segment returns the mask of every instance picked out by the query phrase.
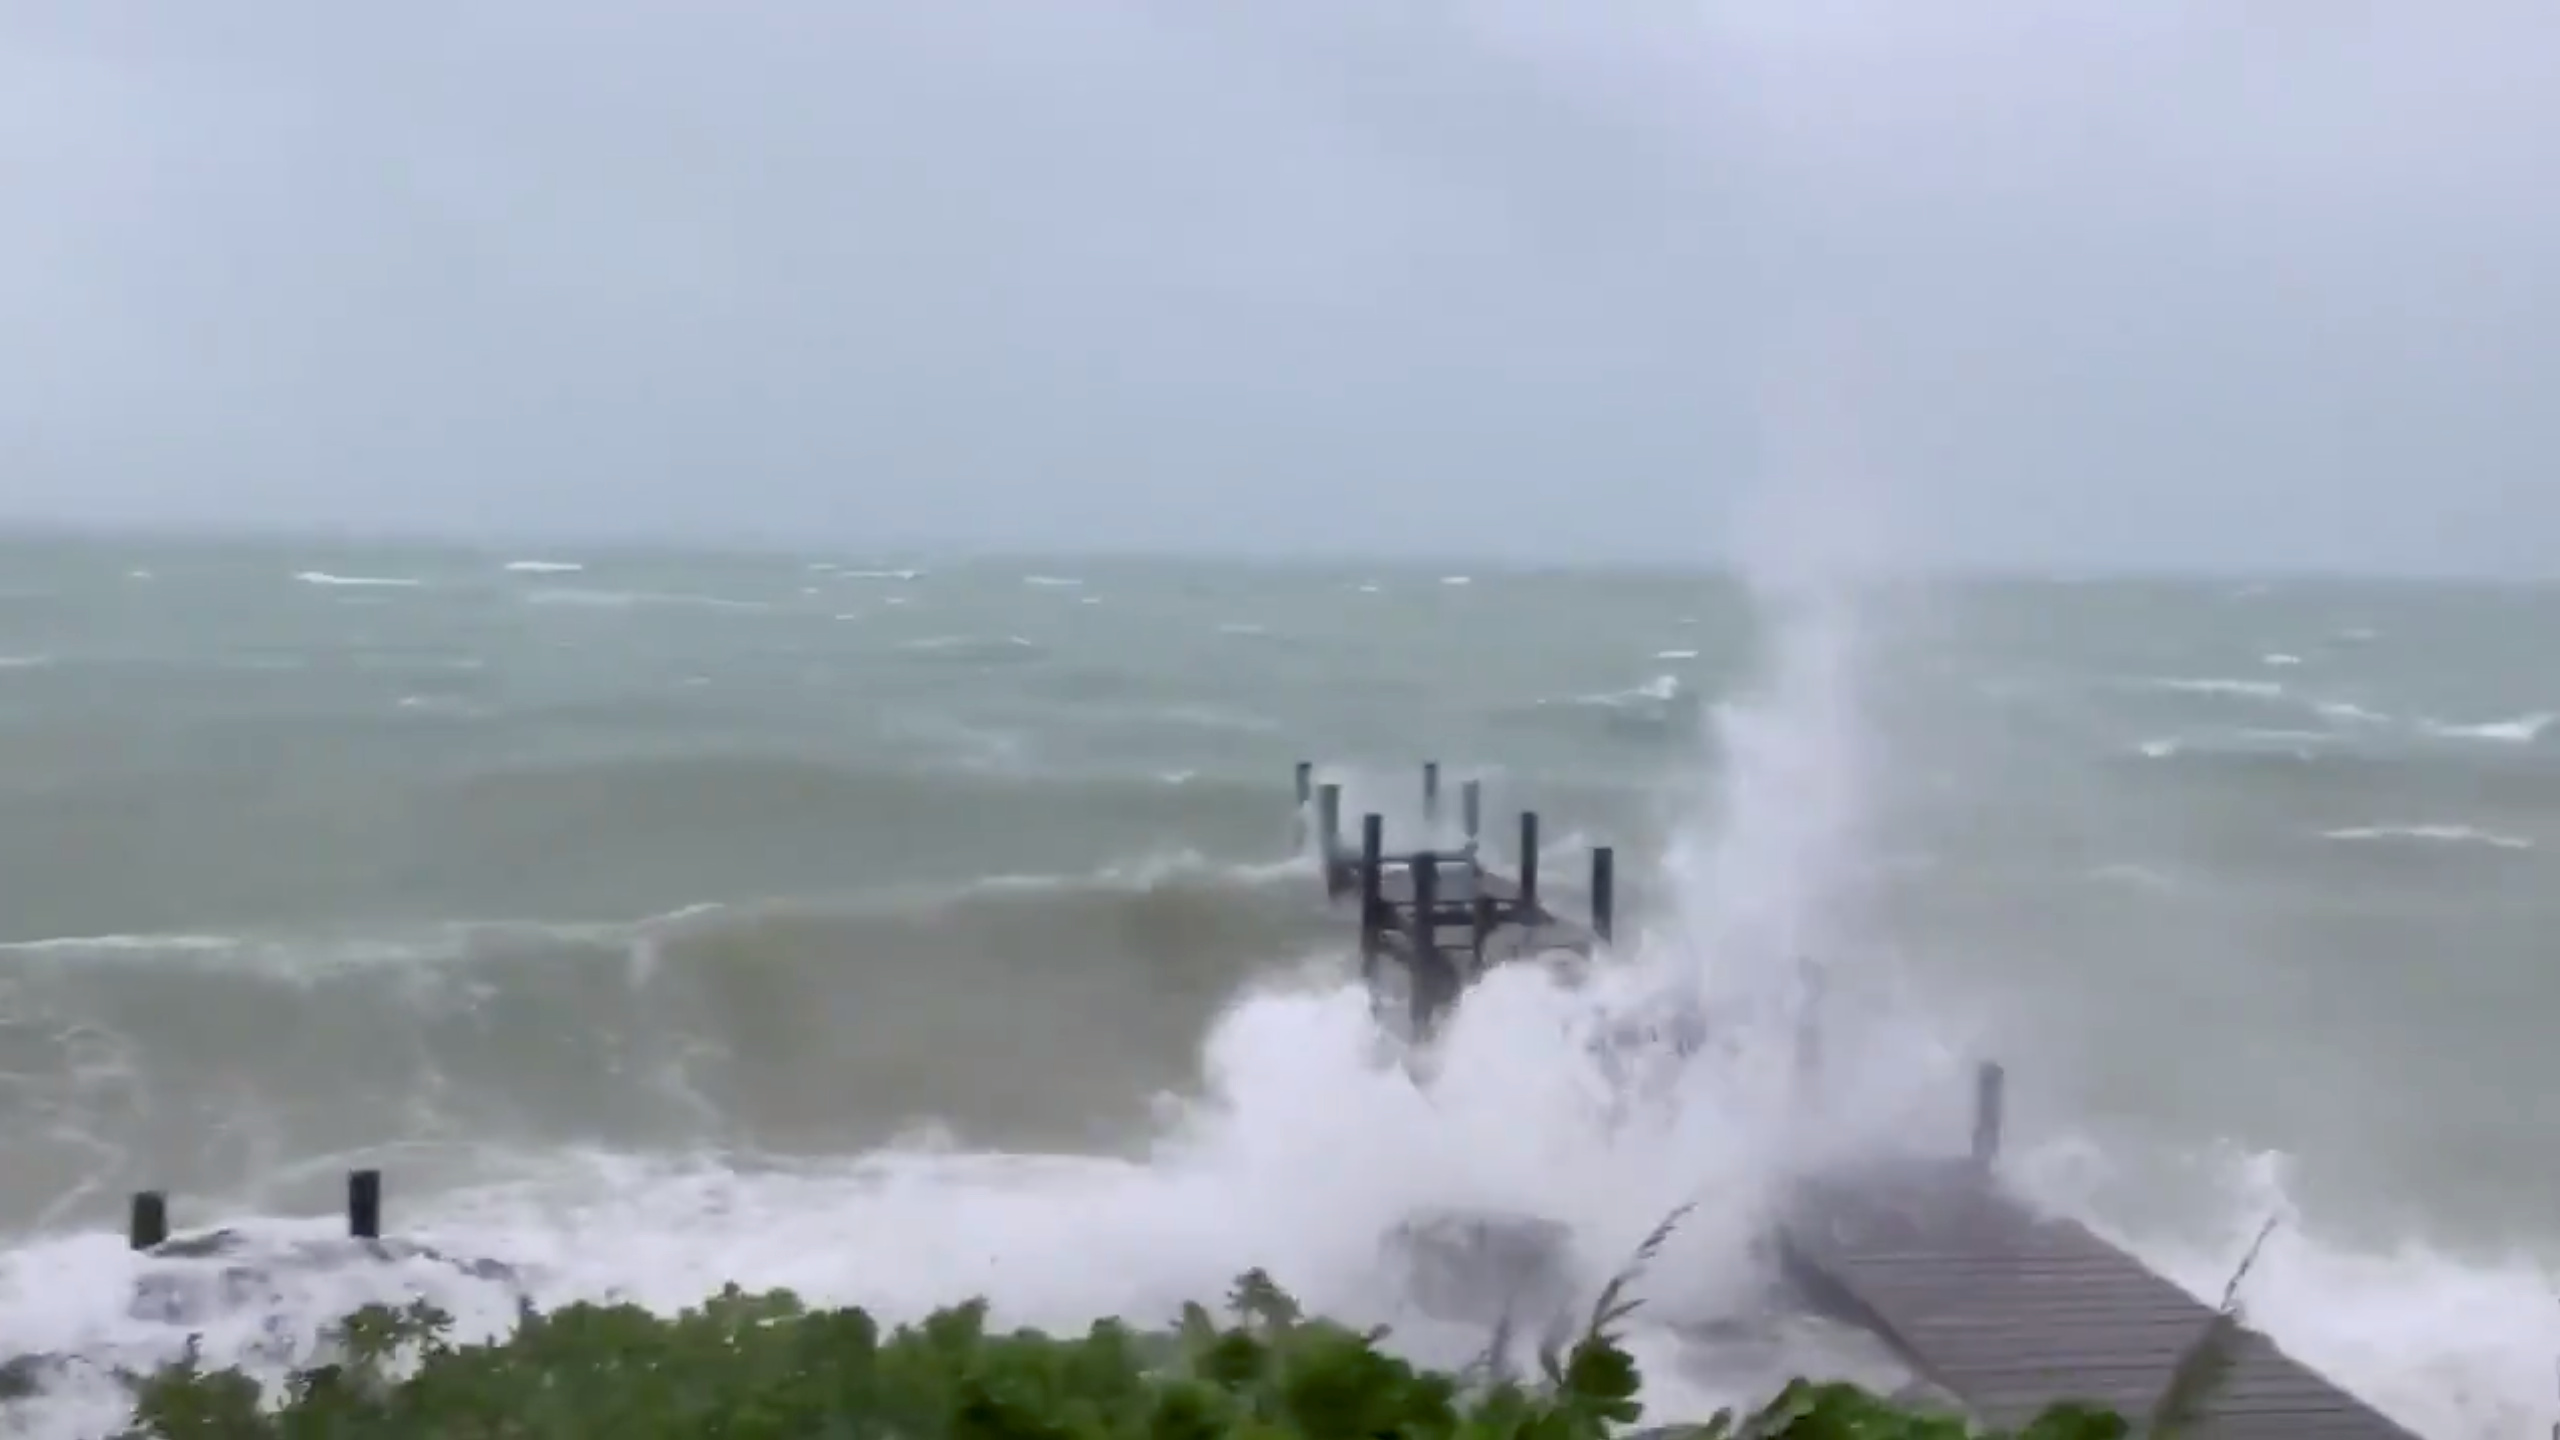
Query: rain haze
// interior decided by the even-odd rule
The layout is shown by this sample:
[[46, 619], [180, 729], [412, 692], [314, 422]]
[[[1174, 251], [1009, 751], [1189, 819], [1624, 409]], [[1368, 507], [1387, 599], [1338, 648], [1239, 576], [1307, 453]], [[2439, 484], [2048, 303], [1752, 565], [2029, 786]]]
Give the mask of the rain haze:
[[0, 517], [10, 523], [1267, 552], [1462, 552], [1578, 560], [1712, 559], [1732, 546], [1738, 497], [1804, 486], [1849, 498], [1911, 558], [2046, 567], [2252, 566], [2544, 573], [2560, 540], [2560, 11], [2544, 1], [2129, 6], [1625, 3], [704, 5], [537, 0], [395, 9], [252, 0], [217, 7], [13, 0], [0, 13]]

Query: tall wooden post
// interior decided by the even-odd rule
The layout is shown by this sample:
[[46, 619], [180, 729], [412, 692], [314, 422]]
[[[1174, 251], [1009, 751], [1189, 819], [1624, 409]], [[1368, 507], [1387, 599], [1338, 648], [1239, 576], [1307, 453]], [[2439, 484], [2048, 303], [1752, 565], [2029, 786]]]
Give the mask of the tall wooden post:
[[1384, 917], [1382, 911], [1383, 817], [1374, 811], [1364, 815], [1362, 830], [1362, 855], [1359, 872], [1361, 957], [1364, 978], [1374, 979], [1380, 946], [1378, 930]]
[[129, 1248], [136, 1251], [149, 1250], [165, 1242], [170, 1235], [166, 1193], [155, 1191], [136, 1192], [131, 1198], [128, 1233]]
[[1457, 999], [1458, 977], [1437, 943], [1438, 903], [1438, 855], [1426, 849], [1410, 857], [1414, 905], [1409, 932], [1410, 1017], [1413, 1035], [1419, 1039], [1429, 1034]]
[[1295, 767], [1295, 785], [1296, 801], [1294, 831], [1295, 839], [1293, 848], [1296, 853], [1303, 854], [1309, 842], [1309, 809], [1312, 796], [1313, 765], [1311, 761], [1299, 760]]
[[347, 1178], [346, 1212], [349, 1235], [355, 1239], [378, 1240], [381, 1234], [382, 1176], [378, 1169], [361, 1169], [350, 1172]]
[[1463, 839], [1471, 858], [1475, 852], [1480, 838], [1481, 812], [1481, 781], [1474, 777], [1463, 782], [1461, 795]]
[[1440, 767], [1438, 761], [1425, 761], [1423, 767], [1423, 816], [1426, 827], [1436, 826], [1439, 818], [1440, 784]]
[[1326, 782], [1317, 791], [1317, 840], [1328, 900], [1336, 897], [1342, 887], [1342, 878], [1339, 873], [1341, 856], [1340, 824], [1341, 816], [1341, 785], [1336, 782]]
[[1591, 852], [1591, 903], [1592, 925], [1595, 936], [1603, 944], [1614, 943], [1614, 848], [1600, 845]]
[[1523, 924], [1535, 924], [1542, 916], [1538, 896], [1540, 826], [1537, 812], [1529, 810], [1521, 813], [1519, 822], [1520, 836], [1517, 859], [1519, 894]]
[[1977, 1165], [1989, 1166], [1997, 1157], [2002, 1143], [2005, 1115], [2005, 1071], [1997, 1061], [1984, 1061], [1977, 1068], [1971, 1157]]

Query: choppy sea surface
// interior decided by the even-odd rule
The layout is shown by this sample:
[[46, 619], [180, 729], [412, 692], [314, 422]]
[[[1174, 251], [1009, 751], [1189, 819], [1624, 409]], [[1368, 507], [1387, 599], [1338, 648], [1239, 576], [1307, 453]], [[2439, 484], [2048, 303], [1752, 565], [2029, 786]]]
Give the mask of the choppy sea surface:
[[[1728, 576], [870, 555], [706, 555], [20, 539], [0, 549], [0, 1352], [141, 1363], [204, 1330], [212, 1356], [272, 1364], [351, 1303], [425, 1290], [481, 1327], [511, 1315], [515, 1291], [683, 1304], [732, 1279], [908, 1314], [979, 1292], [1033, 1324], [1165, 1312], [1259, 1263], [1317, 1306], [1401, 1320], [1376, 1263], [1379, 1233], [1419, 1206], [1489, 1206], [1561, 1219], [1594, 1271], [1610, 1269], [1673, 1204], [1699, 1207], [1650, 1275], [1638, 1340], [1672, 1419], [1834, 1357], [1810, 1340], [1735, 1368], [1693, 1337], [1757, 1293], [1753, 1236], [1795, 1166], [1918, 1134], [1963, 1143], [1966, 1066], [1985, 1055], [2010, 1067], [2012, 1174], [2205, 1294], [2270, 1216], [2280, 1224], [2245, 1294], [2257, 1325], [2429, 1437], [2538, 1436], [2553, 1418], [2560, 1337], [2560, 951], [2560, 591], [2312, 580], [2018, 581], [1769, 592]], [[1545, 871], [1569, 907], [1591, 843], [1618, 846], [1622, 953], [1579, 989], [1524, 968], [1474, 994], [1426, 1095], [1387, 1053], [1293, 828], [1291, 766], [1303, 757], [1403, 837], [1420, 833], [1418, 762], [1482, 780], [1497, 854], [1521, 806], [1545, 816]], [[506, 1283], [429, 1263], [306, 1267], [174, 1320], [139, 1306], [119, 1227], [129, 1191], [166, 1189], [182, 1230], [237, 1225], [252, 1247], [326, 1233], [343, 1171], [386, 1170], [391, 1232], [512, 1267]], [[1629, 1070], [1590, 1038], [1618, 1006], [1702, 1000], [1723, 1043]], [[1800, 960], [1828, 975], [1821, 1103], [1777, 1084]], [[22, 1418], [41, 1434], [96, 1434], [114, 1405], [74, 1375]]]

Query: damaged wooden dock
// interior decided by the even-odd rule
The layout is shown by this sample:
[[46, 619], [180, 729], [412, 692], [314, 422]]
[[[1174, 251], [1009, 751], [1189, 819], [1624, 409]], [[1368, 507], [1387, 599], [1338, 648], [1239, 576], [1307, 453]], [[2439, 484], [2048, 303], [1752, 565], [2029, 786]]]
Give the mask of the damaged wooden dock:
[[1303, 843], [1311, 833], [1329, 899], [1352, 901], [1359, 917], [1362, 973], [1375, 987], [1385, 962], [1394, 961], [1404, 976], [1414, 1034], [1424, 1034], [1491, 965], [1563, 951], [1587, 957], [1611, 942], [1615, 912], [1614, 849], [1603, 846], [1591, 852], [1590, 920], [1578, 924], [1550, 910], [1540, 889], [1540, 820], [1533, 810], [1519, 816], [1516, 877], [1487, 868], [1481, 845], [1481, 783], [1471, 778], [1461, 786], [1461, 820], [1454, 845], [1443, 845], [1438, 764], [1423, 766], [1422, 811], [1424, 831], [1435, 843], [1407, 852], [1388, 852], [1383, 814], [1364, 814], [1357, 850], [1346, 847], [1341, 836], [1340, 785], [1313, 785], [1313, 764], [1301, 761], [1297, 775]]
[[[2000, 1181], [1996, 1166], [2004, 1078], [1998, 1066], [1980, 1069], [1973, 1153], [1959, 1158], [1908, 1160], [1816, 1178], [1798, 1187], [1779, 1230], [1779, 1251], [1793, 1283], [1822, 1309], [1879, 1337], [1924, 1379], [1958, 1398], [1981, 1423], [2018, 1428], [2058, 1400], [2086, 1400], [2140, 1421], [2166, 1392], [2181, 1359], [2207, 1334], [2216, 1311], [2075, 1221], [2036, 1213]], [[2242, 1324], [2224, 1349], [2229, 1366], [2200, 1409], [2197, 1440], [2415, 1440], [2407, 1431]]]
[[[2167, 1390], [2181, 1360], [2210, 1330], [2216, 1311], [2078, 1222], [2034, 1212], [1998, 1175], [2006, 1072], [1991, 1063], [1979, 1067], [1970, 1154], [1893, 1162], [1813, 1177], [1797, 1185], [1778, 1227], [1777, 1253], [1795, 1288], [1830, 1316], [1875, 1334], [1919, 1377], [1957, 1400], [1980, 1423], [2013, 1430], [2062, 1400], [2100, 1404], [2140, 1424]], [[1425, 1034], [1490, 963], [1559, 949], [1588, 955], [1610, 943], [1615, 911], [1613, 851], [1593, 851], [1589, 924], [1557, 918], [1540, 897], [1538, 816], [1522, 814], [1516, 878], [1489, 871], [1481, 861], [1479, 787], [1467, 781], [1455, 846], [1387, 854], [1380, 815], [1363, 815], [1358, 849], [1342, 845], [1339, 785], [1313, 786], [1311, 764], [1298, 767], [1299, 813], [1320, 859], [1328, 895], [1357, 903], [1365, 971], [1375, 981], [1381, 961], [1395, 960], [1410, 976], [1415, 1035]], [[2227, 1342], [2227, 1370], [2203, 1404], [2193, 1440], [2416, 1440], [2416, 1436], [2242, 1323]], [[1424, 767], [1423, 814], [1425, 833], [1440, 841], [1438, 766]], [[1817, 1037], [1809, 1025], [1800, 1039], [1809, 1065]]]

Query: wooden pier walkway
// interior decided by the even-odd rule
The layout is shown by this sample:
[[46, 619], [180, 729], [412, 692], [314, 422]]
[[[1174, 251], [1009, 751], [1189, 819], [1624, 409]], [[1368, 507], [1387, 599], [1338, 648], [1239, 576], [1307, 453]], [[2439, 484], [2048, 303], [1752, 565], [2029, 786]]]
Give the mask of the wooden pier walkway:
[[[1878, 1336], [1920, 1377], [1959, 1400], [1978, 1422], [2016, 1428], [2056, 1402], [2075, 1399], [2105, 1406], [2140, 1424], [2167, 1389], [2181, 1359], [2210, 1331], [2215, 1311], [2077, 1222], [2037, 1214], [2001, 1182], [1997, 1165], [2005, 1101], [2005, 1072], [1991, 1063], [1978, 1068], [1972, 1149], [1968, 1155], [1899, 1161], [1810, 1178], [1796, 1186], [1778, 1226], [1777, 1251], [1792, 1283], [1817, 1309]], [[1614, 912], [1614, 853], [1594, 850], [1589, 925], [1561, 920], [1543, 907], [1538, 890], [1538, 819], [1523, 813], [1517, 880], [1488, 871], [1479, 860], [1477, 786], [1468, 781], [1458, 848], [1387, 855], [1379, 815], [1364, 815], [1359, 850], [1341, 845], [1339, 786], [1312, 787], [1310, 765], [1298, 767], [1299, 811], [1314, 835], [1329, 896], [1357, 896], [1365, 971], [1393, 958], [1411, 975], [1414, 1034], [1425, 1034], [1491, 962], [1558, 949], [1588, 954], [1610, 942]], [[2416, 1440], [2410, 1433], [2242, 1324], [2227, 1349], [2228, 1370], [2203, 1407], [2193, 1440]], [[1437, 833], [1438, 766], [1424, 771], [1424, 824]], [[1814, 1031], [1801, 1037], [1810, 1062]]]
[[[2000, 1066], [1980, 1067], [1972, 1154], [1956, 1158], [1906, 1160], [1814, 1178], [1798, 1185], [1779, 1228], [1779, 1255], [1796, 1287], [1830, 1315], [1876, 1334], [1923, 1378], [1959, 1399], [1978, 1420], [1996, 1427], [2019, 1427], [2056, 1401], [2074, 1399], [2100, 1404], [2139, 1422], [2165, 1393], [2181, 1360], [2208, 1332], [2216, 1311], [2075, 1221], [2036, 1213], [2001, 1182], [1996, 1168], [2005, 1082]], [[2228, 1368], [2202, 1408], [2197, 1440], [2415, 1440], [2408, 1432], [2242, 1324], [2229, 1339]]]

